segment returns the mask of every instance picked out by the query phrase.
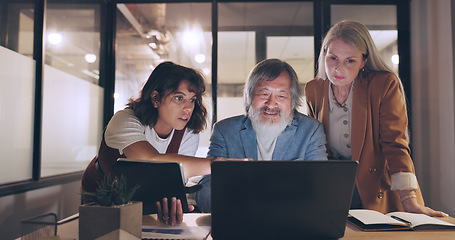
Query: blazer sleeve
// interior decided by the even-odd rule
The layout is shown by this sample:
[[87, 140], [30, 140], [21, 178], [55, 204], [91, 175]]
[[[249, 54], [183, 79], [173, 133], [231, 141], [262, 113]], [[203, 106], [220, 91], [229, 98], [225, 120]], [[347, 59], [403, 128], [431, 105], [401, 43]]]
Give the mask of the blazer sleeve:
[[379, 96], [380, 100], [379, 105], [379, 140], [382, 152], [388, 163], [390, 174], [393, 174], [399, 172], [414, 172], [414, 168], [410, 154], [407, 132], [408, 119], [405, 99], [401, 84], [398, 78], [393, 74], [387, 74], [386, 81], [377, 81], [373, 80], [372, 84], [381, 82], [384, 86], [375, 86], [369, 89], [383, 89]]
[[213, 130], [210, 140], [210, 144], [209, 148], [208, 157], [223, 157], [227, 158], [228, 157], [227, 148], [227, 143], [218, 125], [220, 124], [217, 124], [219, 123], [215, 124]]
[[308, 144], [304, 159], [307, 160], [327, 160], [326, 137], [323, 127], [321, 123], [317, 122], [315, 130], [312, 134], [312, 135]]
[[323, 106], [323, 98], [325, 95], [324, 91], [325, 89], [325, 82], [329, 80], [318, 79], [314, 79], [309, 82], [305, 84], [304, 93], [305, 93], [307, 108], [307, 115], [318, 120], [322, 120], [322, 116], [318, 115], [321, 114], [321, 110]]
[[312, 85], [311, 87], [311, 82], [305, 83], [304, 94], [306, 98], [307, 111], [307, 115], [314, 118], [314, 115], [315, 111], [313, 101], [314, 103], [314, 91]]

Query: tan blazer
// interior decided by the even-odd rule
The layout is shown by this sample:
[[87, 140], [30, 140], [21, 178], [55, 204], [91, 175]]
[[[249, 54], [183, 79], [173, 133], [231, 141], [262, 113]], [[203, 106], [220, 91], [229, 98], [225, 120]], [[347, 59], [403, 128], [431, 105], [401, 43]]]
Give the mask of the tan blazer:
[[[382, 72], [368, 74], [364, 79], [357, 78], [354, 84], [353, 93], [351, 133], [351, 147], [352, 159], [359, 162], [359, 166], [356, 183], [364, 208], [376, 210], [385, 213], [393, 211], [403, 211], [398, 193], [390, 190], [391, 183], [390, 176], [398, 172], [411, 172], [415, 174], [414, 166], [410, 154], [406, 133], [408, 120], [403, 93], [400, 87], [400, 82], [394, 74]], [[328, 92], [330, 80], [314, 79], [306, 84], [305, 89], [308, 111], [308, 115], [322, 122], [326, 133], [330, 132], [329, 123], [329, 115]], [[422, 195], [419, 188], [417, 194], [417, 201], [424, 206]], [[329, 152], [329, 160], [332, 153]]]

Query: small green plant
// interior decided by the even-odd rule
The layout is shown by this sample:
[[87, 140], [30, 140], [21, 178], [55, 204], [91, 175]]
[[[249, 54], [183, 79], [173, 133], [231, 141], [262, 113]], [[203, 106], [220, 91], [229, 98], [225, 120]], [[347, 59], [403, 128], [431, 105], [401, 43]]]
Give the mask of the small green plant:
[[94, 202], [102, 206], [106, 206], [121, 205], [126, 204], [130, 202], [134, 194], [140, 186], [138, 184], [129, 190], [127, 186], [127, 181], [125, 176], [121, 175], [120, 178], [114, 177], [113, 181], [106, 175], [103, 180], [99, 181], [97, 188], [95, 192], [82, 192], [81, 194], [88, 197]]

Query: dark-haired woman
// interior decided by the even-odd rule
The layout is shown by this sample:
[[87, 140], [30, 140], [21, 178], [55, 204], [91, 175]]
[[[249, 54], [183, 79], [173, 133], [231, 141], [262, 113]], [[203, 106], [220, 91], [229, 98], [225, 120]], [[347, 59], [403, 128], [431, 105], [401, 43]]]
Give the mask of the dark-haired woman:
[[[85, 171], [82, 181], [82, 191], [94, 192], [99, 181], [103, 174], [113, 177], [112, 168], [118, 158], [125, 158], [149, 160], [178, 162], [182, 163], [185, 177], [191, 177], [209, 174], [211, 159], [193, 157], [197, 151], [199, 140], [198, 134], [206, 127], [206, 110], [202, 102], [202, 95], [205, 90], [204, 79], [201, 73], [193, 69], [170, 62], [163, 62], [156, 67], [149, 77], [141, 92], [141, 96], [136, 100], [131, 99], [126, 108], [118, 112], [112, 117], [105, 130], [98, 154], [90, 163]], [[181, 223], [183, 216], [180, 199], [171, 198], [172, 204], [171, 209], [167, 209], [167, 198], [162, 201], [163, 208], [157, 203], [159, 216], [161, 220], [172, 225]]]

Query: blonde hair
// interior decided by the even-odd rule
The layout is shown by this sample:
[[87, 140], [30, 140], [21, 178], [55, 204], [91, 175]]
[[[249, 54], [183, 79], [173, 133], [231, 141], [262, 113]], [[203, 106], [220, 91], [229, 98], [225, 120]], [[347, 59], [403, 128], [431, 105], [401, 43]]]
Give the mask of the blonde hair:
[[383, 71], [387, 72], [394, 73], [392, 69], [381, 57], [374, 43], [367, 27], [360, 22], [344, 20], [335, 24], [328, 32], [325, 37], [322, 44], [320, 54], [318, 59], [317, 78], [327, 79], [325, 71], [325, 57], [327, 53], [327, 50], [331, 43], [336, 40], [341, 40], [351, 45], [359, 50], [362, 54], [364, 59], [368, 59], [364, 67], [364, 70], [359, 73], [363, 75], [373, 72]]
[[[325, 57], [327, 53], [327, 50], [331, 43], [336, 40], [341, 40], [351, 45], [359, 50], [362, 54], [364, 60], [367, 59], [366, 63], [362, 71], [359, 71], [360, 80], [372, 72], [388, 72], [394, 74], [398, 79], [402, 93], [402, 100], [406, 108], [407, 103], [403, 86], [399, 76], [392, 69], [382, 58], [371, 36], [367, 27], [361, 23], [355, 21], [345, 20], [337, 23], [328, 31], [323, 41], [318, 61], [317, 73], [316, 76], [322, 79], [328, 79], [325, 70]], [[407, 142], [409, 143], [409, 132], [407, 127], [405, 133]]]

